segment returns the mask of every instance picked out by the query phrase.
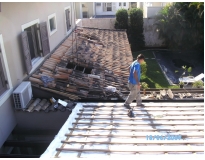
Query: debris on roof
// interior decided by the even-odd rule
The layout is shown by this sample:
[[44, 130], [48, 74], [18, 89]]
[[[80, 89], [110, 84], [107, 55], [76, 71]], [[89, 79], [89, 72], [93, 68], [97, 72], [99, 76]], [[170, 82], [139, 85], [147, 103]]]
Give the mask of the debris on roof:
[[[126, 32], [125, 30], [110, 30], [86, 28], [77, 28], [54, 52], [29, 78], [33, 86], [37, 87], [43, 90], [63, 96], [74, 101], [82, 99], [113, 100], [125, 100], [129, 93], [127, 85], [129, 73], [128, 71], [128, 67], [133, 61], [132, 55]], [[187, 90], [183, 89], [177, 90], [167, 90], [161, 91], [157, 89], [153, 92], [147, 88], [146, 92], [148, 92], [145, 96], [142, 95], [142, 99], [151, 100], [165, 100], [169, 99], [176, 100], [183, 100], [181, 99], [190, 100], [196, 99], [200, 100], [204, 99], [203, 90], [193, 90], [191, 89]], [[115, 92], [109, 92], [105, 89], [109, 86], [117, 88]]]
[[[134, 158], [139, 155], [157, 155], [158, 157], [161, 155], [190, 155], [188, 156], [197, 155], [203, 157], [204, 147], [204, 102], [190, 103], [159, 103], [144, 103], [145, 107], [135, 107], [134, 110], [136, 117], [130, 119], [127, 115], [128, 109], [124, 108], [122, 103], [78, 103], [69, 117], [47, 149], [41, 156], [41, 158], [49, 158], [53, 157], [68, 158], [84, 158], [97, 157], [101, 156], [106, 157], [127, 156]], [[174, 134], [178, 139], [173, 138]]]
[[[34, 98], [32, 99], [31, 100], [27, 106], [27, 108], [23, 109], [15, 109], [18, 110], [22, 110], [26, 112], [35, 112], [33, 111], [42, 112], [40, 111], [45, 112], [55, 111], [59, 110], [62, 111], [62, 112], [67, 110], [72, 111], [73, 108], [75, 107], [76, 103], [66, 99], [64, 101], [60, 100], [56, 100], [56, 103], [51, 103], [51, 100], [46, 99]], [[62, 102], [66, 103], [66, 106], [61, 103]]]
[[[128, 91], [127, 83], [128, 75], [127, 69], [129, 65], [133, 60], [132, 54], [130, 48], [127, 36], [126, 31], [122, 30], [108, 30], [98, 29], [80, 28], [70, 35], [54, 52], [42, 65], [40, 68], [33, 73], [29, 79], [33, 85], [40, 87], [41, 89], [60, 94], [65, 96], [72, 100], [77, 100], [81, 98], [98, 97], [104, 96], [103, 91], [105, 87], [110, 86], [116, 87], [119, 92]], [[101, 95], [93, 93], [91, 93], [97, 91], [101, 91]]]

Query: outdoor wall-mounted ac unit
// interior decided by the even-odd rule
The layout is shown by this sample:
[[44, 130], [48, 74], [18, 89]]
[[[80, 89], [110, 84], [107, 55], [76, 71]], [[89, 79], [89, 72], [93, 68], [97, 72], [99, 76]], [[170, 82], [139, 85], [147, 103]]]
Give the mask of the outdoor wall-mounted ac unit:
[[32, 92], [31, 83], [29, 81], [25, 81], [23, 82], [17, 87], [13, 93], [14, 102], [16, 110], [17, 109], [21, 109], [26, 108], [27, 104], [28, 104], [32, 97]]

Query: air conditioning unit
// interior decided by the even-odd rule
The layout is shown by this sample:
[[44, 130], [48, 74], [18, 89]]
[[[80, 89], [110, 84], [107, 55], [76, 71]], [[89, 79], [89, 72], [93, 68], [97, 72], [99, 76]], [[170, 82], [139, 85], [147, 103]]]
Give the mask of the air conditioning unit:
[[17, 109], [22, 109], [26, 108], [27, 104], [28, 104], [32, 97], [32, 92], [31, 83], [29, 81], [25, 81], [23, 82], [17, 87], [13, 93], [14, 102], [16, 110]]

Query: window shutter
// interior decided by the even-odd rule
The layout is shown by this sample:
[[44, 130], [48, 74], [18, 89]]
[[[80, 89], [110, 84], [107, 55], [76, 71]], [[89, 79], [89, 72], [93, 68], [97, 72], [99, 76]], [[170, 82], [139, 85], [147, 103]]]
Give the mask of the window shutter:
[[24, 30], [21, 34], [22, 43], [22, 47], [24, 56], [25, 63], [27, 71], [27, 74], [29, 74], [32, 68], [31, 60], [30, 51], [28, 39], [27, 32], [25, 31]]
[[36, 40], [35, 33], [35, 27], [33, 25], [31, 28], [32, 39], [33, 41], [34, 52], [36, 57], [38, 57], [37, 50]]
[[40, 29], [41, 41], [42, 45], [43, 55], [46, 56], [49, 52], [50, 54], [50, 48], [48, 34], [47, 30], [47, 26], [46, 22], [42, 22], [41, 24], [40, 22]]
[[3, 66], [1, 60], [1, 56], [0, 59], [0, 95], [2, 95], [7, 89], [5, 76], [3, 70]]
[[69, 31], [71, 26], [70, 23], [70, 12], [67, 8], [67, 10], [65, 10], [66, 17], [66, 21], [67, 31]]

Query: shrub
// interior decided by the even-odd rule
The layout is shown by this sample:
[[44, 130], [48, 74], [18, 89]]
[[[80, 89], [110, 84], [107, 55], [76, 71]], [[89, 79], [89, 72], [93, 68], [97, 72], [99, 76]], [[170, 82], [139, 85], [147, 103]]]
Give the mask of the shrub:
[[146, 75], [147, 70], [147, 66], [146, 62], [144, 62], [140, 65], [141, 67], [141, 71], [142, 77], [145, 77]]
[[145, 82], [141, 82], [141, 88], [145, 90], [146, 89], [148, 89], [148, 84]]
[[145, 43], [144, 39], [143, 28], [143, 11], [141, 9], [137, 8], [133, 8], [131, 9], [130, 10], [130, 18], [129, 33], [130, 43], [132, 44], [131, 47], [132, 51], [139, 50], [143, 48], [144, 48]]
[[119, 9], [116, 13], [115, 30], [116, 29], [128, 29], [128, 14], [126, 9]]
[[192, 67], [189, 67], [187, 70], [187, 72], [189, 73], [189, 77], [190, 75], [191, 77]]
[[200, 88], [204, 86], [204, 85], [203, 81], [199, 80], [199, 81], [194, 82], [192, 86], [193, 87]]

